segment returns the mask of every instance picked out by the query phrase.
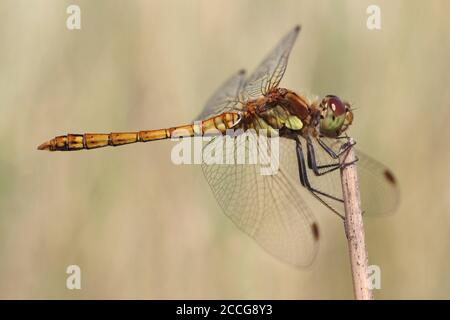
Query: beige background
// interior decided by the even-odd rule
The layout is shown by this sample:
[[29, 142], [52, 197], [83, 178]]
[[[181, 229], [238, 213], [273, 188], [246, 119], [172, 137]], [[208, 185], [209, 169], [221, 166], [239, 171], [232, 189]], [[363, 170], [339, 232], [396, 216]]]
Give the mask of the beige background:
[[[361, 149], [388, 164], [400, 179], [402, 193], [401, 206], [394, 216], [365, 219], [370, 262], [382, 267], [382, 289], [375, 293], [376, 298], [450, 298], [450, 244], [449, 127], [446, 123], [450, 118], [450, 26], [448, 1], [377, 1], [382, 11], [382, 31], [369, 31], [366, 27], [366, 8], [372, 1], [92, 1], [1, 1], [0, 8], [0, 298], [284, 298], [293, 299], [352, 298], [348, 256], [342, 222], [321, 206], [311, 204], [324, 235], [316, 262], [307, 270], [297, 270], [272, 258], [241, 232], [221, 212], [198, 166], [175, 166], [170, 161], [171, 142], [166, 141], [86, 152], [58, 153], [37, 152], [36, 145], [58, 134], [149, 129], [187, 123], [197, 114], [208, 97], [223, 80], [242, 67], [251, 70], [289, 29], [301, 22], [303, 29], [291, 55], [289, 68], [281, 85], [301, 92], [318, 94], [337, 93], [353, 102], [358, 109], [350, 134], [358, 140]], [[65, 288], [65, 267], [76, 263], [82, 267], [82, 291], [70, 291]], [[66, 30], [66, 8], [71, 2], [80, 5], [82, 12], [82, 31]]]

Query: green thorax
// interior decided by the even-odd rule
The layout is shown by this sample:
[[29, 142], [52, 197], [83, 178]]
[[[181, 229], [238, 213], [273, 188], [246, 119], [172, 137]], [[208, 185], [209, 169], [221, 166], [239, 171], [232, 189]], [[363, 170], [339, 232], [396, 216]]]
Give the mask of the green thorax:
[[290, 114], [286, 109], [278, 105], [262, 112], [258, 115], [252, 116], [247, 123], [246, 129], [250, 128], [258, 131], [264, 129], [270, 132], [275, 129], [279, 130], [283, 128], [287, 128], [293, 130], [301, 130], [303, 127], [303, 122], [296, 116]]

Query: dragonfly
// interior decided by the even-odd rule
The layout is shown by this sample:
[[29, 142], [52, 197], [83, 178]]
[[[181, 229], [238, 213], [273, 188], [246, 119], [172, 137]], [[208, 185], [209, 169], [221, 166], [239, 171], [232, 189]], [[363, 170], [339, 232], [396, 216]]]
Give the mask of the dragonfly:
[[[212, 129], [219, 133], [203, 145], [204, 150], [213, 147], [221, 148], [221, 136], [229, 135], [230, 130], [255, 136], [268, 129], [278, 133], [269, 139], [278, 139], [278, 169], [275, 174], [267, 175], [260, 174], [262, 163], [241, 163], [219, 164], [203, 159], [202, 169], [216, 199], [226, 215], [243, 231], [255, 240], [266, 251], [286, 263], [300, 267], [308, 266], [314, 261], [321, 236], [317, 221], [308, 203], [316, 200], [340, 218], [345, 219], [342, 191], [339, 170], [343, 165], [339, 161], [340, 155], [354, 146], [346, 132], [355, 120], [351, 104], [335, 95], [327, 95], [321, 99], [307, 96], [279, 86], [287, 67], [289, 55], [301, 28], [297, 24], [271, 51], [248, 78], [244, 69], [230, 77], [210, 98], [199, 115], [190, 124], [160, 129], [131, 132], [70, 134], [58, 136], [37, 146], [39, 150], [60, 151], [90, 150], [108, 146], [120, 146], [132, 143], [202, 135]], [[379, 215], [395, 212], [399, 199], [399, 189], [397, 180], [391, 170], [380, 162], [356, 149], [358, 174], [364, 215]], [[239, 139], [239, 133], [230, 137], [235, 145], [245, 144], [245, 139]]]

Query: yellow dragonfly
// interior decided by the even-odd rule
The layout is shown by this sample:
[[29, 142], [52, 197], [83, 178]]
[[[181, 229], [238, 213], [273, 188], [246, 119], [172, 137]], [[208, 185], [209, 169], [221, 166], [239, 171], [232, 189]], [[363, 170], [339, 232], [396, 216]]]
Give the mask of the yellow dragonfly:
[[[319, 227], [305, 200], [310, 194], [342, 219], [344, 215], [338, 156], [352, 146], [346, 133], [353, 121], [353, 112], [349, 103], [334, 95], [310, 99], [291, 90], [278, 87], [286, 69], [289, 55], [301, 28], [297, 25], [277, 45], [249, 77], [244, 70], [239, 71], [226, 81], [209, 99], [195, 122], [185, 125], [161, 129], [131, 132], [70, 134], [58, 136], [38, 146], [38, 150], [61, 151], [89, 150], [103, 147], [173, 138], [202, 136], [213, 129], [220, 134], [211, 138], [204, 148], [222, 148], [220, 136], [229, 136], [235, 145], [246, 143], [238, 135], [259, 136], [262, 131], [277, 132], [268, 139], [279, 139], [278, 154], [278, 171], [271, 175], [260, 174], [261, 164], [236, 163], [224, 164], [211, 163], [207, 154], [202, 167], [205, 176], [218, 202], [227, 216], [242, 230], [253, 238], [267, 251], [281, 260], [296, 266], [308, 266], [315, 257], [320, 236]], [[367, 214], [381, 214], [395, 211], [399, 198], [398, 186], [394, 175], [386, 166], [357, 150], [363, 210]]]

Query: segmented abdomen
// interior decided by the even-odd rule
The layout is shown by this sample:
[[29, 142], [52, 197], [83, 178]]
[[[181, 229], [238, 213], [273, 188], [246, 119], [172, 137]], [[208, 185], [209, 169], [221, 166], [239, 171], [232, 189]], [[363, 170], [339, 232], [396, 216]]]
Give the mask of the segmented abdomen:
[[222, 114], [193, 124], [163, 129], [139, 131], [140, 132], [129, 132], [111, 133], [107, 134], [99, 133], [71, 134], [56, 137], [42, 144], [38, 148], [39, 150], [60, 151], [73, 151], [85, 149], [91, 149], [109, 146], [118, 146], [131, 143], [152, 141], [176, 137], [190, 137], [196, 135], [202, 135], [206, 133], [212, 133], [212, 129], [216, 133], [221, 134], [225, 134], [227, 129], [231, 128], [239, 121], [240, 117], [237, 113], [224, 113]]

